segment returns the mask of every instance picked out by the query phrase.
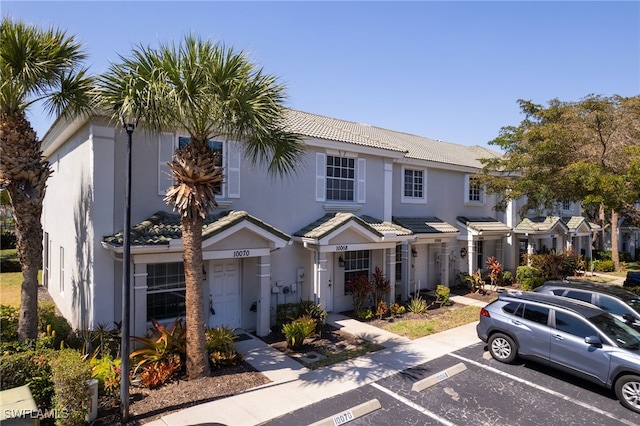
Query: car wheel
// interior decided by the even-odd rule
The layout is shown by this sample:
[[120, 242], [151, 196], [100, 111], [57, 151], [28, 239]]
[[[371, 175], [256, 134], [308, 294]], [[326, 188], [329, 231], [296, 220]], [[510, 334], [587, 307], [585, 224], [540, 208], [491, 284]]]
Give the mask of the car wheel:
[[621, 377], [616, 381], [615, 388], [615, 392], [622, 405], [629, 409], [640, 413], [640, 377], [635, 375], [626, 375]]
[[498, 361], [505, 363], [510, 363], [514, 361], [517, 355], [517, 346], [513, 340], [513, 339], [508, 336], [501, 333], [496, 333], [489, 338], [488, 345], [491, 356]]

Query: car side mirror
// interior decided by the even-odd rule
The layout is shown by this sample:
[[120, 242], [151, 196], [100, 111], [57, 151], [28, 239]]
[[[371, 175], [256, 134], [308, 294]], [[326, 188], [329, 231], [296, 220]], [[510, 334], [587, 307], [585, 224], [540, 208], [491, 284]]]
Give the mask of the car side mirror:
[[593, 345], [600, 348], [602, 347], [602, 342], [599, 337], [595, 336], [588, 336], [586, 337], [585, 338], [585, 343], [590, 344], [588, 345]]
[[630, 324], [633, 324], [636, 320], [635, 316], [630, 313], [624, 313], [623, 316], [624, 321]]

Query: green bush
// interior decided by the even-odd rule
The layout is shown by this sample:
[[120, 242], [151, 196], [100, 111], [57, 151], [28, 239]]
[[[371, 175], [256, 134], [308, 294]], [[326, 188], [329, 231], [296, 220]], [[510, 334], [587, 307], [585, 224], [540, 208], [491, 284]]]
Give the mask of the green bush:
[[315, 320], [307, 316], [304, 316], [293, 321], [293, 322], [283, 325], [282, 332], [285, 336], [287, 346], [294, 349], [301, 347], [305, 339], [313, 334], [316, 324]]
[[58, 352], [56, 357], [51, 363], [52, 369], [54, 388], [53, 406], [57, 413], [65, 413], [66, 415], [61, 416], [56, 419], [56, 425], [67, 426], [84, 425], [90, 402], [90, 394], [88, 386], [88, 382], [91, 378], [91, 370], [89, 364], [85, 362], [79, 352], [71, 349], [63, 349]]
[[276, 312], [276, 329], [281, 330], [283, 326], [299, 318], [307, 316], [312, 318], [316, 323], [315, 332], [320, 333], [321, 332], [328, 315], [326, 310], [322, 309], [321, 305], [309, 300], [300, 300], [299, 302], [293, 303], [289, 303], [277, 305]]
[[437, 285], [436, 292], [435, 290], [436, 298], [436, 302], [441, 306], [449, 304], [450, 298], [450, 288], [442, 285]]
[[530, 266], [519, 266], [516, 271], [516, 281], [521, 284], [523, 280], [527, 278], [538, 278], [543, 276], [541, 271], [537, 268]]
[[529, 278], [524, 278], [520, 283], [521, 289], [525, 291], [530, 291], [544, 284], [546, 278], [542, 277], [527, 277]]
[[594, 260], [593, 263], [593, 268], [595, 271], [606, 272], [611, 272], [615, 271], [615, 265], [613, 261], [614, 260], [610, 260], [604, 259], [606, 260]]
[[53, 348], [59, 348], [62, 341], [64, 341], [71, 334], [72, 330], [71, 326], [64, 317], [57, 314], [55, 303], [47, 301], [38, 302], [38, 328], [41, 333], [49, 334], [53, 332]]
[[358, 319], [365, 321], [370, 319], [373, 318], [373, 313], [371, 309], [369, 308], [363, 308], [357, 312], [357, 315]]
[[13, 341], [17, 340], [18, 336], [18, 332], [19, 310], [13, 306], [5, 305], [0, 305], [0, 341], [5, 342]]
[[416, 296], [411, 299], [408, 306], [408, 310], [413, 313], [420, 314], [422, 314], [426, 312], [428, 308], [427, 306], [427, 302], [419, 296]]
[[222, 327], [216, 327], [205, 331], [206, 345], [210, 360], [212, 365], [218, 368], [223, 366], [236, 365], [240, 363], [243, 359], [242, 355], [237, 352], [235, 346], [235, 339], [236, 337], [233, 329], [224, 326]]
[[32, 350], [8, 354], [4, 354], [0, 358], [0, 389], [4, 390], [25, 385], [29, 385], [30, 390], [38, 407], [43, 410], [52, 408], [52, 400], [54, 393], [54, 387], [50, 362], [56, 356], [57, 352], [50, 350]]
[[110, 356], [104, 356], [101, 358], [93, 357], [89, 359], [89, 363], [91, 370], [91, 377], [98, 380], [99, 388], [99, 392], [117, 400], [120, 389], [120, 368], [121, 360], [117, 359], [113, 360]]

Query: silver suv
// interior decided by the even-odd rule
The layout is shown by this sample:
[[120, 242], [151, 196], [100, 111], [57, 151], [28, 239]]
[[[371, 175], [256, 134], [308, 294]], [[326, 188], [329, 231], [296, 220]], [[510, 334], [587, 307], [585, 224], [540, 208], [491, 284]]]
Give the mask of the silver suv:
[[593, 304], [635, 327], [640, 329], [640, 299], [636, 294], [620, 288], [608, 286], [603, 286], [584, 281], [566, 281], [554, 280], [545, 282], [543, 285], [535, 289], [534, 292], [546, 293], [569, 298], [580, 300]]
[[543, 363], [613, 390], [622, 404], [633, 411], [640, 412], [640, 333], [608, 313], [588, 303], [556, 296], [531, 292], [502, 293], [498, 299], [481, 309], [477, 332], [479, 338], [488, 344], [488, 349], [493, 358], [501, 362], [510, 363], [518, 356]]

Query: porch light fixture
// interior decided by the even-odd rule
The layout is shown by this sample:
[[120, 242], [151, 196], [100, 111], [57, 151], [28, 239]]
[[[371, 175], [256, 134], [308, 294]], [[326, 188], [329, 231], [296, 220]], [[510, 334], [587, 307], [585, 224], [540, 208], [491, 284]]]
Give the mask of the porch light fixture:
[[206, 276], [207, 274], [205, 269], [203, 265], [202, 270], [203, 281], [206, 281], [207, 280], [207, 276]]
[[414, 248], [412, 248], [411, 251], [412, 257], [415, 258], [417, 257], [418, 253], [416, 249]]
[[345, 262], [343, 256], [339, 256], [338, 261], [339, 266], [343, 268], [345, 267]]

